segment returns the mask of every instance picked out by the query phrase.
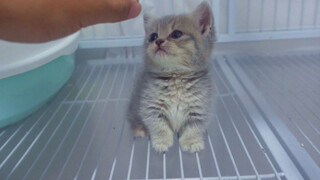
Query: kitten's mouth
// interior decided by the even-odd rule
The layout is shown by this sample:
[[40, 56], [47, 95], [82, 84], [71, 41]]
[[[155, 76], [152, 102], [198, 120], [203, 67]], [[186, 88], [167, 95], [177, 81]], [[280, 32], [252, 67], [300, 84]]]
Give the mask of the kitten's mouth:
[[168, 55], [167, 51], [159, 47], [159, 48], [156, 49], [155, 54], [161, 56], [163, 56]]

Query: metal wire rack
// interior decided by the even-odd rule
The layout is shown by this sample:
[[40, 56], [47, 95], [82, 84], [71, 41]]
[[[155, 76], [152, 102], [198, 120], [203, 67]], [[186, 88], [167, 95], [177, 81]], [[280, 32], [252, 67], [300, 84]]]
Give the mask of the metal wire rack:
[[269, 103], [273, 106], [277, 113], [290, 129], [293, 133], [301, 145], [310, 155], [320, 168], [320, 121], [319, 104], [320, 70], [320, 58], [319, 54], [298, 54], [296, 55], [268, 56], [262, 57], [241, 57], [238, 61], [240, 65], [244, 70], [248, 76]]
[[213, 61], [212, 74], [216, 79], [217, 101], [217, 112], [205, 136], [205, 150], [194, 154], [182, 152], [175, 136], [175, 143], [168, 153], [158, 154], [152, 149], [148, 138], [134, 139], [125, 116], [126, 107], [130, 96], [135, 77], [141, 67], [141, 63], [117, 63], [101, 60], [94, 63], [87, 62], [79, 64], [70, 80], [53, 100], [40, 110], [22, 122], [0, 130], [0, 179], [128, 179], [285, 179], [292, 177], [291, 172], [299, 172], [295, 169], [283, 171], [281, 163], [274, 154], [272, 148], [265, 141], [256, 126], [247, 108], [241, 99], [244, 95], [236, 92], [216, 59]]

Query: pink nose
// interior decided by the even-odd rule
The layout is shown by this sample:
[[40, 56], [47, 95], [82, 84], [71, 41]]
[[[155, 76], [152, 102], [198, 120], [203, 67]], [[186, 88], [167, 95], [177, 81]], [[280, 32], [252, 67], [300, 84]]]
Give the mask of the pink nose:
[[158, 41], [157, 39], [155, 43], [159, 46], [163, 43], [164, 43], [164, 40], [160, 39], [158, 39]]

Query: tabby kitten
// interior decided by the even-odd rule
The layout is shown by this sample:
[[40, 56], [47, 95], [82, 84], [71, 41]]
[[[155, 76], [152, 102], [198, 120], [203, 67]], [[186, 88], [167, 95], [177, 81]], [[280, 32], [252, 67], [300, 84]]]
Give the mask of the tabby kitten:
[[215, 39], [215, 33], [213, 25], [214, 20], [212, 12], [208, 3], [204, 1], [190, 14], [166, 16], [158, 19], [148, 15], [144, 15], [144, 23], [146, 34], [144, 43], [145, 53], [145, 65], [143, 71], [139, 77], [137, 82], [130, 102], [128, 115], [133, 129], [135, 137], [143, 137], [149, 132], [153, 148], [159, 152], [167, 151], [169, 147], [173, 145], [173, 140], [174, 132], [178, 132], [180, 145], [183, 151], [195, 152], [204, 149], [203, 135], [209, 120], [209, 114], [212, 112], [211, 101], [213, 95], [212, 82], [208, 73], [209, 69], [209, 60]]

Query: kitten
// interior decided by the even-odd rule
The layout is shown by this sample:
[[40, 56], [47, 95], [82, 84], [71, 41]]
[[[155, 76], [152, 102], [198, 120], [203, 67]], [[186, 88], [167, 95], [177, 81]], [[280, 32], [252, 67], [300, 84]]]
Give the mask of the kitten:
[[159, 152], [167, 151], [173, 143], [174, 132], [178, 132], [180, 145], [183, 151], [195, 152], [204, 149], [203, 134], [208, 123], [210, 111], [212, 113], [211, 100], [213, 95], [212, 82], [208, 73], [209, 69], [209, 60], [215, 39], [215, 33], [213, 25], [214, 20], [212, 12], [208, 3], [204, 1], [191, 14], [187, 14], [175, 16], [167, 16], [157, 19], [149, 15], [144, 15], [144, 23], [146, 34], [144, 43], [145, 53], [145, 64], [144, 69], [138, 80], [129, 105], [129, 110], [128, 114], [134, 133], [135, 137], [143, 137], [149, 132], [153, 148]]

